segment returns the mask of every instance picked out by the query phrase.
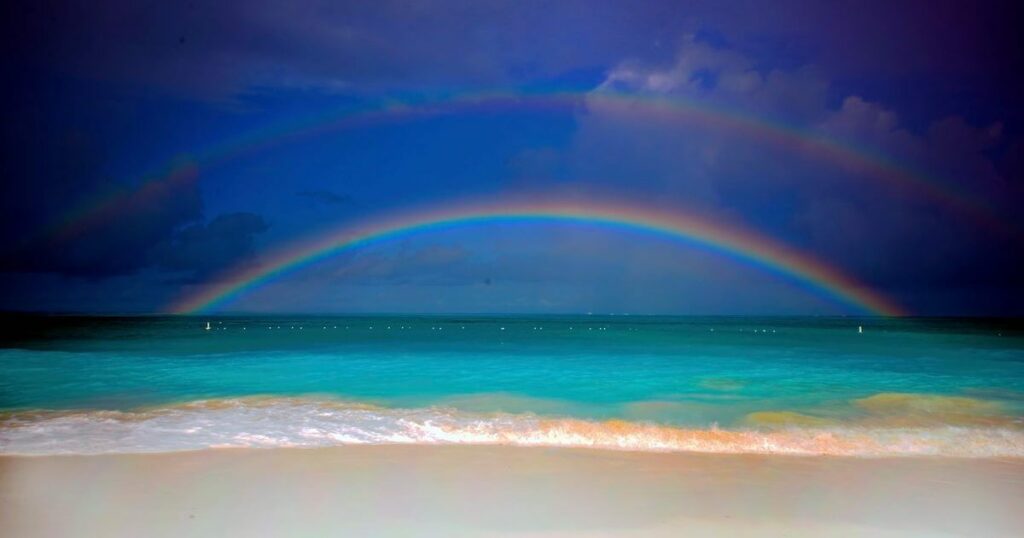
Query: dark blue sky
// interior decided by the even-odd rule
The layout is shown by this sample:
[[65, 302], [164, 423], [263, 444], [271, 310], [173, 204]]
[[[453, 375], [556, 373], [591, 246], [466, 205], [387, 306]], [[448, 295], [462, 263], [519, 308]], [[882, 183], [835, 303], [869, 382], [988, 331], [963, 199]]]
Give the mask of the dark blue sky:
[[[1024, 314], [1024, 75], [1018, 16], [1011, 2], [642, 2], [322, 2], [258, 0], [251, 2], [46, 2], [4, 7], [2, 239], [0, 243], [0, 308], [13, 310], [154, 312], [239, 265], [261, 263], [275, 246], [381, 213], [473, 197], [615, 197], [634, 204], [705, 214], [756, 230], [829, 262], [919, 314]], [[433, 312], [841, 313], [846, 310], [760, 270], [658, 238], [583, 226], [521, 224], [487, 226], [422, 234], [345, 253], [241, 298], [231, 308], [262, 311]], [[1003, 228], [994, 230], [865, 170], [723, 126], [667, 121], [587, 97], [610, 88], [638, 98], [679, 99], [840, 142], [925, 173], [942, 188], [978, 201]], [[292, 138], [209, 163], [209, 149], [293, 122], [397, 101], [476, 92], [534, 93], [571, 90], [577, 97], [554, 106], [464, 107], [426, 116], [400, 116]], [[80, 217], [99, 200], [112, 200], [104, 211]]]

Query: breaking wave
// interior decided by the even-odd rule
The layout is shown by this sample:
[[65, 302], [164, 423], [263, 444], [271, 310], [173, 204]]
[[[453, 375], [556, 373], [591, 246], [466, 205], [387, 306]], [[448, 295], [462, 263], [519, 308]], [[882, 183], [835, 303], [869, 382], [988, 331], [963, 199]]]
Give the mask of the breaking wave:
[[173, 406], [125, 411], [25, 411], [0, 415], [0, 453], [29, 455], [163, 452], [231, 447], [322, 447], [344, 445], [420, 444], [425, 445], [459, 444], [589, 448], [632, 451], [794, 455], [883, 456], [1024, 457], [1024, 431], [1010, 427], [967, 427], [946, 425], [926, 427], [881, 427], [809, 423], [777, 429], [692, 429], [621, 420], [603, 421], [543, 417], [530, 414], [472, 413], [445, 407], [395, 409], [327, 399], [254, 397], [197, 401]]

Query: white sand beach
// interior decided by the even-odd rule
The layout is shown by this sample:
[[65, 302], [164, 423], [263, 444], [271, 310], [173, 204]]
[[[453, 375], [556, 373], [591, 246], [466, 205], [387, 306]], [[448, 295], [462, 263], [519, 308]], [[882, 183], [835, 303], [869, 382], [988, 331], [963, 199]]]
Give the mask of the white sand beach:
[[639, 453], [594, 450], [465, 446], [351, 446], [319, 449], [229, 449], [134, 455], [0, 457], [0, 535], [7, 537], [310, 536], [518, 536], [535, 537], [588, 536], [1020, 536], [1024, 529], [1024, 460], [909, 458], [884, 459]]

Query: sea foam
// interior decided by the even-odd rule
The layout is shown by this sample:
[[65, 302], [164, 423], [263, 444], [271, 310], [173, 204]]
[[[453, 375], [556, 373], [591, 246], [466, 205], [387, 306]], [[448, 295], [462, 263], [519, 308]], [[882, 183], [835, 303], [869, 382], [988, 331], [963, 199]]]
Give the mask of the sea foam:
[[173, 406], [125, 411], [30, 411], [0, 415], [0, 453], [30, 455], [164, 452], [233, 447], [322, 447], [357, 444], [497, 445], [590, 448], [612, 450], [738, 454], [877, 456], [1024, 457], [1024, 431], [1014, 428], [941, 426], [905, 428], [862, 427], [857, 425], [789, 427], [782, 429], [693, 429], [618, 420], [604, 421], [543, 417], [530, 414], [471, 413], [444, 407], [414, 408], [386, 408], [329, 399], [252, 397], [236, 399], [204, 400]]

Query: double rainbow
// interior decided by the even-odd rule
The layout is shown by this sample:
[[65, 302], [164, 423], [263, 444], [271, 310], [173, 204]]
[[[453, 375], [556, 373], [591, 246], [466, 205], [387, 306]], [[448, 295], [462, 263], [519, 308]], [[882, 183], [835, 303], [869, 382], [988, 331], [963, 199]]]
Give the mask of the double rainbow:
[[580, 223], [610, 226], [682, 240], [690, 245], [728, 257], [779, 275], [811, 291], [862, 313], [889, 316], [903, 315], [904, 311], [899, 305], [823, 262], [760, 234], [689, 214], [662, 211], [619, 203], [573, 202], [529, 202], [475, 203], [396, 214], [337, 229], [309, 240], [288, 245], [272, 253], [264, 263], [239, 269], [225, 275], [216, 283], [208, 285], [172, 305], [169, 312], [181, 314], [193, 314], [217, 309], [232, 300], [277, 278], [347, 250], [411, 234], [461, 226], [503, 222]]

